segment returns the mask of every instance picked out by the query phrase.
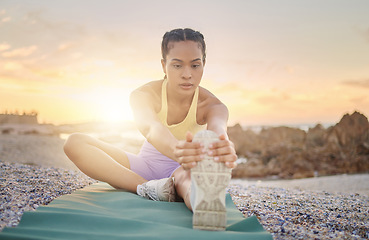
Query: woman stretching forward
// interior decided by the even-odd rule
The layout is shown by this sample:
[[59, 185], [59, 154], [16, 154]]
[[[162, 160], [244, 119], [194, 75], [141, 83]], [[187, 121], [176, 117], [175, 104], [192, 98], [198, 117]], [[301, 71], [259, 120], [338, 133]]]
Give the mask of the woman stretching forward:
[[[164, 34], [162, 42], [162, 68], [165, 75], [163, 80], [150, 82], [131, 92], [130, 101], [137, 127], [146, 139], [139, 154], [135, 155], [127, 152], [94, 138], [80, 133], [72, 134], [65, 143], [64, 149], [66, 154], [82, 172], [95, 179], [106, 182], [117, 189], [124, 189], [150, 199], [164, 201], [173, 201], [178, 198], [183, 199], [187, 207], [192, 210], [190, 197], [193, 203], [197, 190], [192, 189], [192, 198], [190, 193], [191, 189], [191, 169], [200, 164], [205, 156], [230, 170], [226, 171], [230, 178], [230, 171], [235, 165], [236, 156], [233, 144], [228, 140], [227, 131], [228, 110], [226, 106], [205, 88], [199, 86], [203, 73], [206, 57], [206, 47], [203, 35], [191, 29], [176, 29]], [[204, 129], [214, 131], [217, 137], [209, 146], [201, 141], [215, 137], [205, 133], [199, 141], [193, 141], [193, 134]], [[224, 188], [229, 182], [225, 182]]]

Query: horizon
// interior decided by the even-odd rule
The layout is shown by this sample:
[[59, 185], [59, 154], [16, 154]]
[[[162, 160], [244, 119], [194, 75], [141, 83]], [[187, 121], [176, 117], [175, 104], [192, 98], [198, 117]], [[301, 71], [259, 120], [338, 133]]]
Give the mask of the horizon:
[[286, 0], [278, 1], [261, 0], [256, 2], [236, 0], [226, 1], [189, 1], [182, 5], [173, 5], [169, 0], [131, 2], [125, 1], [67, 1], [50, 3], [42, 0], [27, 2], [16, 0], [3, 0], [0, 9], [0, 103], [0, 112], [11, 111], [29, 112], [37, 110], [40, 123], [62, 124], [101, 121], [111, 122], [134, 121], [129, 104], [129, 95], [131, 91], [151, 80], [162, 79], [160, 44], [164, 32], [180, 27], [190, 27], [203, 33], [207, 46], [207, 60], [201, 85], [209, 90], [228, 106], [230, 114], [229, 125], [239, 123], [244, 126], [295, 125], [338, 122], [344, 114], [357, 111], [369, 117], [369, 24], [369, 1], [361, 0], [353, 2], [341, 0], [329, 0], [322, 2], [317, 0], [301, 1]]
[[[337, 121], [333, 122], [324, 122], [318, 121], [312, 122], [290, 123], [281, 123], [259, 124], [246, 124], [238, 122], [232, 123], [228, 123], [228, 127], [232, 127], [236, 125], [240, 125], [244, 129], [251, 129], [256, 131], [265, 127], [267, 128], [274, 127], [285, 127], [298, 128], [306, 131], [310, 128], [312, 128], [318, 125], [322, 125], [326, 129], [337, 124], [346, 114], [351, 115], [355, 112], [363, 115], [368, 118], [366, 115], [359, 111], [355, 111], [350, 113], [348, 112], [342, 115]], [[56, 126], [71, 125], [100, 124], [114, 126], [122, 126], [126, 123], [128, 128], [132, 127], [135, 123], [134, 120], [127, 119], [118, 121], [104, 120], [72, 122], [60, 123], [56, 124], [51, 122], [43, 122], [38, 121], [38, 113], [36, 110], [28, 112], [22, 111], [22, 114], [18, 111], [12, 112], [0, 112], [0, 115], [4, 115], [27, 116], [36, 116], [38, 126], [39, 125], [52, 125]], [[23, 125], [23, 123], [0, 123], [0, 127], [2, 125]]]

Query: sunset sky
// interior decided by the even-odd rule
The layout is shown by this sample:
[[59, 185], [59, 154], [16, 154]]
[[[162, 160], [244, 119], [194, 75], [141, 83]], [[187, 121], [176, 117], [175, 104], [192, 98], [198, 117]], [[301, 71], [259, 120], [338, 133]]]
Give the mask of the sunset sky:
[[23, 112], [38, 111], [40, 122], [57, 124], [104, 120], [133, 120], [128, 101], [129, 92], [148, 81], [162, 79], [160, 45], [163, 34], [170, 29], [181, 27], [190, 27], [203, 33], [207, 44], [207, 59], [202, 84], [221, 99], [230, 109], [230, 125], [239, 122], [244, 125], [275, 125], [282, 124], [331, 123], [339, 121], [343, 114], [357, 110], [369, 117], [369, 1], [365, 0], [274, 0], [250, 1], [246, 0], [148, 1], [102, 1], [90, 0], [36, 1], [0, 0], [0, 112]]

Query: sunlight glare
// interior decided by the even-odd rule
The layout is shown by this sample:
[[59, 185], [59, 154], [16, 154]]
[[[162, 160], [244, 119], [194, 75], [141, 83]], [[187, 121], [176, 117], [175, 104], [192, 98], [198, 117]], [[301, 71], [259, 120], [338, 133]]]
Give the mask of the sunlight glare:
[[98, 115], [98, 119], [102, 121], [109, 122], [132, 121], [133, 117], [131, 109], [129, 103], [129, 92], [126, 90], [120, 89], [104, 88], [104, 87], [99, 89], [95, 89], [92, 93], [94, 101], [97, 107], [96, 111]]

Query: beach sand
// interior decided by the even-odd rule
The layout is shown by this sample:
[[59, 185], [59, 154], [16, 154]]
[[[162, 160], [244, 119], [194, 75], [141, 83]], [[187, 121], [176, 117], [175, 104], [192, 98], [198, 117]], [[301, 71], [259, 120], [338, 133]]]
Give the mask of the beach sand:
[[[272, 233], [274, 239], [369, 239], [369, 174], [359, 174], [357, 175], [342, 175], [293, 180], [265, 180], [233, 179], [227, 190], [231, 195], [238, 209], [246, 216], [256, 215], [266, 230]], [[0, 135], [0, 171], [1, 203], [0, 212], [1, 216], [0, 225], [0, 230], [6, 226], [13, 227], [17, 225], [24, 211], [33, 211], [40, 205], [49, 203], [57, 197], [96, 182], [79, 171], [65, 156], [62, 148], [64, 140], [51, 136], [27, 135], [13, 135]]]
[[31, 134], [27, 135], [6, 134], [0, 135], [0, 161], [4, 162], [15, 163], [20, 163], [28, 165], [37, 165], [47, 167], [53, 167], [66, 169], [71, 170], [78, 170], [78, 168], [68, 159], [63, 150], [63, 147], [65, 140], [60, 139], [59, 137], [51, 136], [35, 135]]
[[351, 175], [344, 174], [340, 175], [330, 176], [326, 176], [311, 178], [300, 179], [286, 180], [252, 180], [248, 179], [238, 180], [233, 180], [233, 182], [245, 186], [268, 187], [294, 189], [310, 191], [319, 191], [332, 193], [339, 194], [354, 194], [365, 195], [369, 197], [369, 174], [357, 174]]

